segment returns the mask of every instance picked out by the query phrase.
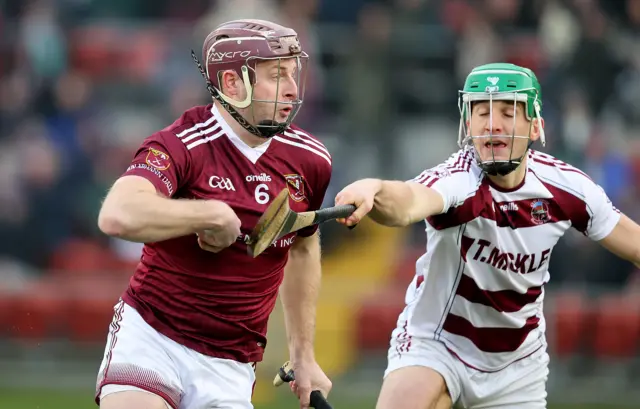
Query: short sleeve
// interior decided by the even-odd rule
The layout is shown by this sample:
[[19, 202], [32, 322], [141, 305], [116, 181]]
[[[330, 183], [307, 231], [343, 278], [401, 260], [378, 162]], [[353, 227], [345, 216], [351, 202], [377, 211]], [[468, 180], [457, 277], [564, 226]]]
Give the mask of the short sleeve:
[[441, 213], [445, 213], [451, 209], [462, 205], [471, 193], [475, 192], [477, 188], [477, 180], [470, 171], [471, 167], [472, 154], [462, 150], [451, 157], [446, 161], [434, 167], [425, 170], [409, 181], [419, 183], [432, 189], [439, 193], [442, 197], [444, 202], [444, 206]]
[[621, 216], [619, 211], [613, 204], [602, 187], [589, 179], [585, 184], [583, 192], [585, 199], [587, 211], [589, 218], [586, 228], [585, 235], [591, 239], [597, 241], [602, 240], [610, 234], [619, 221]]
[[135, 154], [129, 166], [122, 176], [131, 175], [141, 176], [150, 181], [155, 187], [158, 192], [168, 197], [172, 197], [179, 188], [185, 183], [188, 166], [188, 155], [185, 148], [173, 134], [168, 134], [161, 132], [152, 135], [145, 140]]
[[[314, 180], [309, 182], [313, 184], [312, 193], [309, 198], [309, 211], [314, 211], [320, 209], [323, 203], [329, 185], [331, 180], [332, 172], [332, 165], [324, 163], [317, 168], [316, 174]], [[298, 231], [298, 235], [304, 237], [308, 237], [314, 234], [317, 230], [319, 226], [317, 225], [313, 225]]]

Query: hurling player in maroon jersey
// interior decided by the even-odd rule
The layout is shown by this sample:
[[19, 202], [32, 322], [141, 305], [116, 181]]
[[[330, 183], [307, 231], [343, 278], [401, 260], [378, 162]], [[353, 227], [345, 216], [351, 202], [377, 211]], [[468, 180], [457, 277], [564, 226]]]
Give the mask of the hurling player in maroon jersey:
[[319, 389], [326, 397], [332, 384], [314, 359], [315, 309], [321, 275], [319, 238], [316, 226], [282, 237], [255, 260], [247, 254], [246, 238], [274, 197], [283, 189], [288, 188], [291, 207], [297, 211], [320, 209], [331, 175], [331, 157], [325, 146], [309, 133], [292, 124], [303, 100], [307, 54], [303, 51], [294, 30], [263, 20], [236, 20], [219, 25], [206, 39], [203, 46], [203, 65], [193, 56], [205, 79], [214, 103], [189, 109], [172, 124], [145, 139], [125, 173], [114, 183], [105, 200], [97, 222], [104, 234], [145, 244], [139, 265], [116, 307], [96, 385], [96, 402], [104, 409], [252, 408], [251, 397], [255, 380], [255, 363], [262, 360], [269, 316], [280, 294], [284, 309], [290, 356], [297, 374], [293, 387], [302, 408], [308, 407], [310, 391]]

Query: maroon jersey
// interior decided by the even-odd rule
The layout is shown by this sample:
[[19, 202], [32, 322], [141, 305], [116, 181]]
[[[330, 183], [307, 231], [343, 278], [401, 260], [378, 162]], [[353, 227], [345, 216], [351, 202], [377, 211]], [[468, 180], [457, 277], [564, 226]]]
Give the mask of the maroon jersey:
[[316, 210], [321, 206], [331, 175], [331, 157], [323, 144], [306, 132], [294, 126], [272, 137], [263, 145], [253, 148], [244, 143], [227, 124], [214, 105], [191, 108], [170, 126], [152, 135], [145, 140], [125, 174], [141, 176], [152, 182], [158, 191], [171, 198], [205, 199], [221, 200], [232, 207], [242, 222], [242, 234], [234, 244], [218, 253], [207, 252], [199, 248], [195, 234], [159, 242], [145, 244], [140, 262], [123, 297], [156, 330], [179, 343], [206, 355], [246, 362], [261, 361], [266, 342], [267, 322], [275, 304], [289, 250], [296, 236], [309, 236], [316, 232], [317, 225], [283, 237], [255, 259], [248, 255], [245, 241], [262, 214], [276, 195], [284, 188], [289, 188], [291, 208], [296, 211]]

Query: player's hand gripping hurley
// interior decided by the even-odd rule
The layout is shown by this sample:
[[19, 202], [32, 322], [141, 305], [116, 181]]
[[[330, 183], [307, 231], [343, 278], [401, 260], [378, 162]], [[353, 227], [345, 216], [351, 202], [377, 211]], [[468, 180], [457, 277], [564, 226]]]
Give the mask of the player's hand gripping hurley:
[[285, 235], [299, 230], [309, 226], [325, 222], [330, 220], [348, 217], [357, 209], [352, 205], [343, 205], [320, 209], [316, 211], [308, 211], [298, 213], [290, 209], [288, 197], [289, 196], [288, 189], [284, 188], [276, 197], [261, 217], [255, 227], [250, 236], [248, 244], [248, 253], [254, 258], [266, 250], [272, 243]]
[[[273, 381], [273, 385], [277, 387], [285, 383], [291, 382], [295, 380], [295, 375], [290, 361], [286, 361], [279, 369], [278, 372]], [[310, 407], [317, 409], [334, 409], [328, 402], [320, 390], [313, 390], [310, 395]]]

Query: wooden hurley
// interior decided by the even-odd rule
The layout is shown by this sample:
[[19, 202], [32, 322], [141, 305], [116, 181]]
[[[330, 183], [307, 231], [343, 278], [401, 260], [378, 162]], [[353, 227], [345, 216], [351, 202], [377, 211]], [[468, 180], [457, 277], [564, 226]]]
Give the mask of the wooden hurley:
[[272, 243], [286, 235], [312, 225], [319, 224], [331, 220], [350, 216], [357, 208], [353, 205], [342, 205], [320, 209], [316, 211], [296, 212], [290, 209], [288, 197], [289, 193], [286, 187], [276, 197], [261, 217], [255, 227], [250, 236], [248, 244], [248, 254], [255, 258], [267, 249]]

